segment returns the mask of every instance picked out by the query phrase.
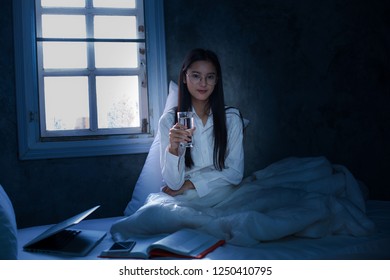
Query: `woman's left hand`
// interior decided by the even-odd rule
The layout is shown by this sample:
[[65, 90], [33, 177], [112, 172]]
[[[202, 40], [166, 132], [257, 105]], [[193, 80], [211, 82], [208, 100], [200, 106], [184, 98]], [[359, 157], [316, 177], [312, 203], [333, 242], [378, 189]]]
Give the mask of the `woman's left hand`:
[[195, 189], [194, 185], [193, 184], [190, 180], [186, 180], [182, 186], [179, 190], [173, 190], [167, 186], [163, 187], [162, 192], [163, 192], [171, 196], [175, 196], [183, 194], [186, 190]]

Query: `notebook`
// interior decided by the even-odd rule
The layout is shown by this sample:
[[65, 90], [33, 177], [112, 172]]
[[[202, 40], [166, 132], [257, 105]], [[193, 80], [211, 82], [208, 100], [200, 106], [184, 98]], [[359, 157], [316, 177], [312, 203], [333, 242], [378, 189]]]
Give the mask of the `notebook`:
[[77, 224], [101, 206], [99, 205], [92, 208], [52, 226], [23, 246], [24, 251], [52, 253], [76, 256], [85, 256], [106, 236], [106, 232], [102, 231], [90, 230], [69, 229], [69, 227]]
[[[139, 236], [133, 235], [131, 239], [124, 242], [113, 243], [115, 248], [115, 243], [122, 247], [117, 250], [111, 248], [107, 250], [102, 251], [99, 257], [106, 258], [144, 258], [144, 259], [156, 257], [192, 258], [199, 259], [204, 258], [206, 255], [225, 243], [225, 241], [201, 231], [195, 229], [183, 228], [171, 234], [164, 234], [148, 236], [149, 235]], [[135, 247], [131, 247], [132, 244]]]

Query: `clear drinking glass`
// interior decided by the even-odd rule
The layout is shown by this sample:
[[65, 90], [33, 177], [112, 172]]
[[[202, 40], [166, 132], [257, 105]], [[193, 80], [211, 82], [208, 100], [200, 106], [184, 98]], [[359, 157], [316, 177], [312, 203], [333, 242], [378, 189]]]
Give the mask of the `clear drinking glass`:
[[[186, 126], [186, 130], [192, 130], [190, 129], [194, 128], [194, 113], [189, 111], [190, 112], [177, 112], [178, 123], [184, 126]], [[192, 141], [180, 143], [181, 146], [186, 147], [193, 147], [193, 139], [190, 140]]]

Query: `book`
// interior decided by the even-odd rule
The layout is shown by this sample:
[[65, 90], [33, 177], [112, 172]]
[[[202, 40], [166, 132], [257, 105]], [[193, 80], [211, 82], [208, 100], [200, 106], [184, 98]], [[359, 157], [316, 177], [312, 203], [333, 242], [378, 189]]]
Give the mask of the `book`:
[[209, 253], [226, 242], [204, 232], [192, 229], [185, 228], [168, 235], [140, 236], [134, 236], [131, 241], [135, 242], [134, 246], [129, 250], [120, 250], [116, 251], [106, 250], [102, 251], [99, 257], [106, 258], [140, 258], [144, 259], [156, 257], [194, 258], [195, 259], [200, 259], [205, 257]]

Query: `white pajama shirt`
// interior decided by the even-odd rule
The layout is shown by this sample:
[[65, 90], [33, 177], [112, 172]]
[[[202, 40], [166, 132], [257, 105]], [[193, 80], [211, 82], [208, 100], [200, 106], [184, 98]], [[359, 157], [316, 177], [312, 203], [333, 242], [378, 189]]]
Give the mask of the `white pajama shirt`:
[[225, 164], [225, 168], [220, 171], [214, 168], [213, 153], [214, 144], [213, 125], [213, 118], [211, 113], [204, 126], [202, 122], [193, 109], [194, 114], [195, 130], [193, 136], [193, 146], [191, 149], [191, 154], [194, 164], [190, 169], [185, 167], [184, 153], [178, 156], [172, 154], [168, 151], [169, 143], [169, 131], [174, 124], [175, 115], [173, 110], [166, 113], [161, 117], [159, 122], [160, 144], [160, 163], [162, 171], [162, 176], [167, 186], [174, 190], [178, 190], [184, 184], [185, 180], [190, 180], [194, 185], [199, 197], [203, 197], [216, 189], [239, 184], [243, 178], [244, 164], [243, 139], [243, 131], [242, 122], [237, 109], [230, 108], [226, 110], [227, 140], [227, 146]]

